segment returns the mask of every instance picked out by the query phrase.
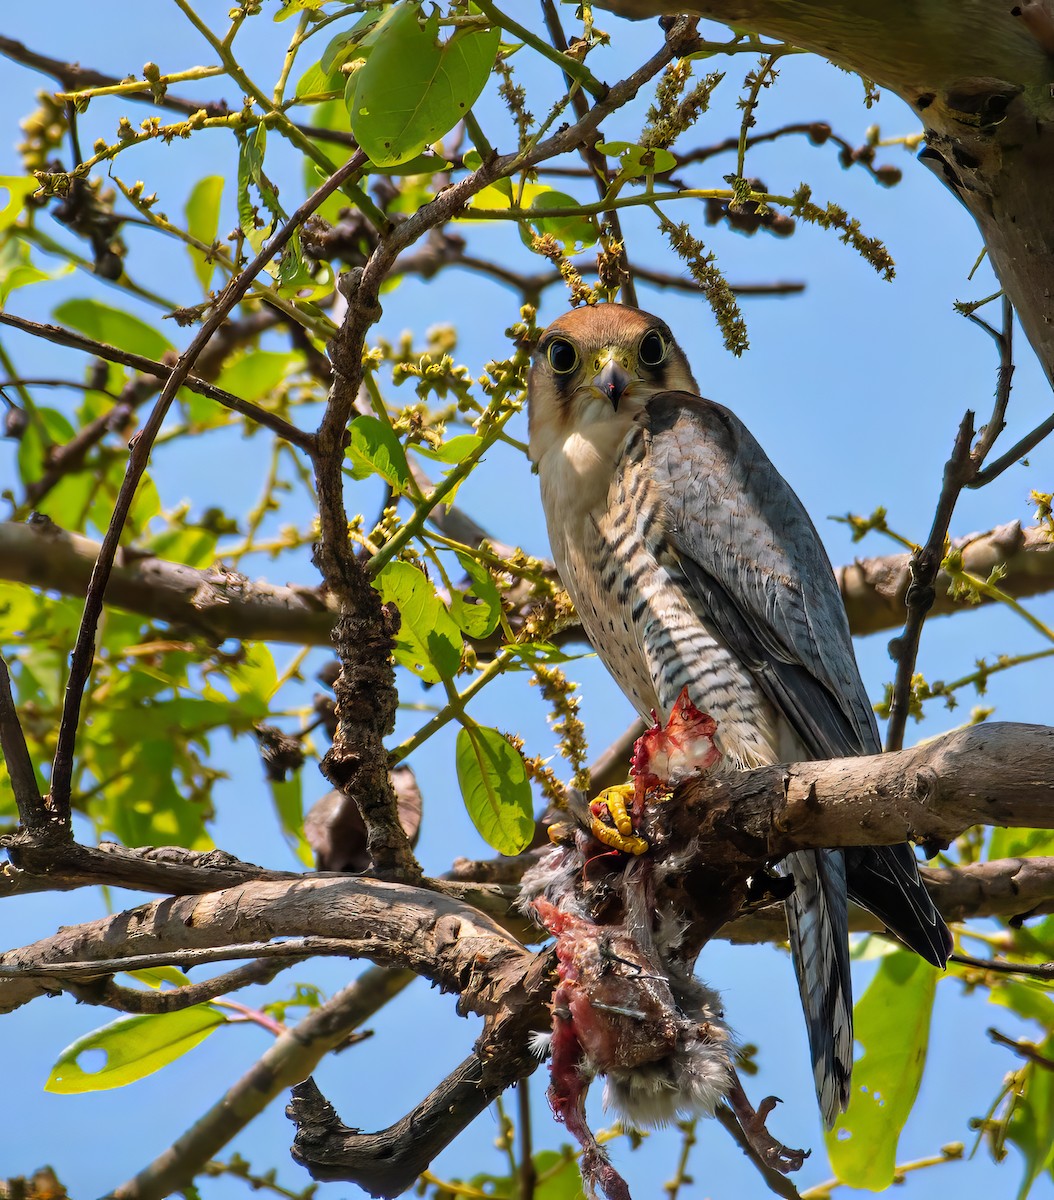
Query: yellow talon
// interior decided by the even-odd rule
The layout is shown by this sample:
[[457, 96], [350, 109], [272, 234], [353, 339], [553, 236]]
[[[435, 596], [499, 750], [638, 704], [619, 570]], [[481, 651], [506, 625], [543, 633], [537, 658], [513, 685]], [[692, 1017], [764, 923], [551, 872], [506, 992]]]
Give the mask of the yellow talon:
[[[624, 853], [638, 857], [649, 849], [647, 841], [633, 833], [633, 826], [626, 802], [634, 796], [634, 787], [631, 783], [607, 788], [589, 805], [592, 814], [591, 832], [597, 840]], [[612, 825], [603, 819], [606, 814]]]

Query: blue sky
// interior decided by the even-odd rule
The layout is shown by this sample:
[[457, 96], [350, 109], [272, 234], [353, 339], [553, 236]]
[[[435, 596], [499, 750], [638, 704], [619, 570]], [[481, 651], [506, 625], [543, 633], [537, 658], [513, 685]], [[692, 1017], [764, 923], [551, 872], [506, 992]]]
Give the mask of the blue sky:
[[[986, 265], [967, 281], [981, 246], [969, 214], [900, 147], [880, 154], [906, 176], [893, 190], [880, 187], [861, 169], [841, 170], [834, 150], [797, 137], [757, 148], [747, 170], [784, 194], [808, 179], [818, 200], [840, 202], [891, 249], [898, 277], [888, 284], [831, 234], [806, 227], [784, 240], [705, 229], [700, 212], [683, 211], [733, 282], [803, 280], [804, 296], [744, 300], [752, 348], [741, 360], [726, 353], [708, 307], [697, 297], [641, 289], [641, 304], [662, 314], [687, 349], [704, 394], [735, 408], [800, 494], [837, 562], [893, 549], [875, 536], [857, 548], [830, 515], [887, 505], [891, 526], [920, 540], [928, 529], [945, 459], [964, 408], [988, 415], [996, 362], [990, 341], [951, 310], [953, 301], [980, 298], [996, 289]], [[77, 1197], [103, 1194], [160, 1152], [263, 1051], [267, 1035], [252, 1027], [226, 1029], [169, 1069], [123, 1090], [73, 1098], [39, 1091], [61, 1047], [107, 1018], [62, 996], [5, 1017], [5, 1071], [20, 1099], [5, 1112], [0, 1178], [50, 1162]], [[789, 958], [780, 951], [716, 944], [705, 949], [699, 972], [722, 992], [733, 1027], [762, 1050], [751, 1094], [783, 1096], [772, 1126], [787, 1143], [816, 1149], [798, 1178], [802, 1188], [828, 1177]], [[375, 1037], [323, 1065], [316, 1078], [347, 1124], [377, 1129], [402, 1115], [467, 1054], [479, 1024], [454, 1017], [453, 1002], [418, 982], [372, 1023]], [[51, 2], [10, 7], [3, 30], [35, 49], [122, 76], [154, 58], [167, 71], [214, 60], [173, 4]], [[970, 1136], [967, 1120], [984, 1112], [1014, 1061], [985, 1038], [987, 1024], [1015, 1033], [1011, 1019], [949, 981], [939, 988], [927, 1075], [898, 1157], [909, 1160]], [[513, 293], [475, 276], [446, 272], [430, 282], [410, 280], [385, 297], [379, 332], [388, 338], [453, 318], [461, 331], [459, 355], [477, 374], [487, 360], [505, 352], [504, 330], [517, 315]], [[778, 85], [762, 95], [757, 128], [824, 119], [856, 146], [876, 121], [886, 136], [915, 132], [913, 115], [891, 94], [866, 111], [859, 80], [803, 56], [784, 60]], [[235, 511], [259, 487], [263, 438], [246, 443], [232, 433], [159, 451], [153, 469], [164, 505], [223, 503]], [[288, 868], [295, 865], [273, 822], [254, 747], [245, 740], [220, 746], [215, 842], [243, 859]], [[460, 492], [458, 502], [498, 537], [544, 555], [548, 546], [535, 483], [523, 458], [503, 447]], [[413, 760], [426, 802], [421, 858], [429, 871], [441, 872], [456, 855], [486, 855], [456, 793], [452, 734], [429, 743]], [[1009, 613], [983, 612], [927, 624], [919, 667], [930, 678], [965, 675], [977, 656], [1035, 648], [1035, 638]], [[122, 171], [145, 182], [174, 216], [198, 176], [232, 172], [231, 135], [214, 133], [170, 146], [145, 145]], [[984, 492], [965, 495], [951, 527], [953, 536], [1030, 516], [1029, 487], [1051, 490], [1052, 451], [1045, 447]], [[13, 946], [106, 911], [106, 897], [86, 891], [18, 899], [0, 908], [0, 943]], [[760, 1185], [722, 1129], [709, 1123], [694, 1152], [695, 1196], [760, 1195]], [[1018, 1176], [1014, 1162], [996, 1170], [981, 1152], [975, 1161], [909, 1177], [899, 1195], [916, 1200], [946, 1186], [965, 1200], [1009, 1193]], [[493, 684], [472, 710], [481, 720], [525, 733], [530, 748], [548, 752], [554, 738], [523, 678]], [[571, 665], [595, 751], [625, 727], [632, 713], [598, 663], [589, 657]], [[292, 1130], [277, 1103], [231, 1147], [294, 1189], [308, 1182], [286, 1156]], [[200, 299], [183, 250], [130, 233], [137, 276], [180, 304]], [[988, 699], [1000, 720], [1044, 720], [1051, 668], [1041, 664], [992, 681]], [[612, 81], [658, 43], [658, 27], [600, 18], [614, 44], [591, 59], [594, 73]], [[502, 1169], [493, 1115], [483, 1116], [435, 1164], [439, 1175]], [[18, 174], [14, 119], [31, 111], [39, 77], [0, 59], [6, 131], [0, 144], [0, 174]], [[672, 1171], [676, 1149], [667, 1137], [653, 1137], [636, 1153], [620, 1142], [615, 1153], [638, 1197], [654, 1196]], [[1049, 411], [1049, 388], [1020, 338], [1008, 443]], [[277, 70], [284, 27], [270, 23], [271, 4], [239, 35], [248, 68], [268, 85]], [[697, 133], [700, 144], [720, 140], [737, 128], [736, 87], [751, 61], [737, 58]], [[96, 281], [75, 274], [56, 285], [16, 292], [11, 309], [41, 321], [61, 299], [99, 293]], [[75, 355], [6, 334], [5, 343], [25, 373], [82, 368]], [[511, 226], [469, 230], [477, 252], [537, 270]], [[647, 216], [626, 214], [632, 257], [678, 271]], [[861, 670], [875, 699], [892, 673], [883, 634], [858, 642]], [[268, 162], [292, 207], [302, 184], [295, 160], [275, 140]], [[546, 1113], [541, 1072], [532, 1081], [536, 1144], [556, 1146], [565, 1138]], [[335, 990], [356, 968], [325, 960], [287, 975]], [[938, 707], [908, 738], [931, 736], [965, 718], [972, 699], [952, 714]], [[111, 130], [128, 107], [111, 101], [92, 108], [85, 128]], [[500, 147], [509, 145], [507, 124], [489, 93], [480, 116]], [[632, 137], [640, 125], [641, 105], [603, 127], [607, 138]], [[238, 101], [231, 87], [208, 81], [183, 93]], [[282, 565], [283, 578], [316, 581], [306, 556]], [[558, 82], [541, 69], [531, 77], [546, 97], [531, 102], [542, 113]], [[200, 15], [222, 29], [228, 4], [202, 3]], [[555, 288], [546, 295], [543, 318], [558, 316], [566, 300]], [[206, 1197], [235, 1196], [243, 1185], [205, 1182]], [[0, 443], [0, 483], [10, 478], [14, 448]], [[695, 177], [719, 187], [731, 158]], [[322, 1185], [323, 1200], [359, 1194], [351, 1185]], [[415, 728], [421, 716], [405, 711], [396, 738]], [[308, 799], [326, 789], [309, 764]], [[233, 189], [228, 187], [223, 227], [234, 224]], [[372, 511], [373, 499], [349, 494], [349, 507]], [[165, 321], [166, 336], [184, 345], [188, 334]], [[1035, 612], [1054, 619], [1054, 603], [1044, 598]], [[265, 576], [272, 565], [261, 559], [245, 568]], [[108, 903], [125, 908], [136, 899], [114, 893]], [[1049, 1179], [1032, 1194], [1051, 1195]]]

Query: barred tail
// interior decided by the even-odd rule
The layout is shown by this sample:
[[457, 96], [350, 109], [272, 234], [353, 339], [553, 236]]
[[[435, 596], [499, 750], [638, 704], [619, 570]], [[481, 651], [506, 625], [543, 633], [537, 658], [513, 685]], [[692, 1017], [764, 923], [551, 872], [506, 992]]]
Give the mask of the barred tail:
[[815, 850], [790, 853], [783, 864], [795, 882], [795, 890], [786, 902], [790, 944], [806, 1020], [818, 1100], [825, 1123], [829, 1129], [848, 1104], [853, 1057], [852, 997], [848, 945], [848, 906], [844, 852], [839, 850]]

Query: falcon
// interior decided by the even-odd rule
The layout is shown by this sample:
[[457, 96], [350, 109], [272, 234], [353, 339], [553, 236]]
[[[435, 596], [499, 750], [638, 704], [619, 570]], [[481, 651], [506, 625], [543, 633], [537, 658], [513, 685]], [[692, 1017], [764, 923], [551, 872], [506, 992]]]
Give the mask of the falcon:
[[[729, 769], [881, 752], [878, 729], [855, 659], [844, 607], [821, 539], [798, 498], [739, 419], [727, 408], [701, 397], [686, 357], [663, 320], [631, 307], [609, 303], [572, 310], [548, 326], [539, 338], [529, 378], [529, 454], [538, 474], [552, 549], [559, 573], [597, 654], [642, 718], [666, 720], [684, 687], [693, 703], [717, 722], [715, 740]], [[951, 950], [951, 937], [920, 880], [913, 850], [906, 845], [812, 850], [789, 854], [781, 866], [794, 882], [786, 907], [790, 944], [806, 1020], [820, 1109], [828, 1128], [848, 1105], [853, 1054], [847, 899], [872, 911], [896, 936], [932, 964], [943, 967]]]

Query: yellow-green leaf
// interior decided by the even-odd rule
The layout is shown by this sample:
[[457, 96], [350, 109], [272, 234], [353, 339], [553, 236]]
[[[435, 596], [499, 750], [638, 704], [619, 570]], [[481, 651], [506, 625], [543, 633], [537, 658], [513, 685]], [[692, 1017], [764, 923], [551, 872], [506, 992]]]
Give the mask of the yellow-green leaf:
[[[45, 1085], [45, 1091], [70, 1094], [118, 1088], [155, 1072], [185, 1054], [227, 1020], [222, 1011], [211, 1005], [200, 1005], [172, 1013], [138, 1015], [121, 1019], [98, 1029], [78, 1039], [64, 1050], [55, 1064]], [[82, 1065], [79, 1060], [90, 1053], [90, 1058]]]
[[54, 309], [54, 316], [60, 323], [71, 327], [95, 339], [156, 360], [161, 359], [166, 352], [174, 349], [172, 343], [154, 327], [134, 316], [91, 299], [70, 299]]
[[[211, 246], [216, 239], [219, 226], [220, 205], [225, 179], [221, 176], [208, 176], [198, 181], [192, 190], [185, 207], [188, 232], [201, 243]], [[209, 289], [215, 268], [214, 260], [195, 247], [187, 246], [196, 276], [204, 291]]]
[[471, 725], [460, 728], [456, 743], [456, 766], [458, 779], [467, 811], [481, 837], [500, 854], [517, 855], [530, 844], [534, 831], [531, 790], [522, 756], [497, 729]]
[[418, 6], [408, 0], [394, 8], [388, 22], [354, 79], [355, 84], [349, 110], [353, 131], [360, 146], [377, 166], [393, 166], [412, 158], [451, 129], [473, 106], [489, 76], [500, 40], [500, 29], [458, 31], [445, 43], [437, 43], [438, 20], [430, 16], [423, 29], [418, 20]]
[[908, 950], [900, 950], [883, 958], [873, 980], [854, 1010], [855, 1037], [865, 1050], [862, 1058], [854, 1064], [850, 1106], [825, 1136], [831, 1163], [838, 1180], [852, 1187], [879, 1191], [893, 1182], [898, 1138], [917, 1096], [927, 1053], [929, 1030], [938, 970]]
[[[35, 178], [16, 176], [0, 176], [0, 230], [6, 229], [16, 221], [24, 207], [26, 198], [40, 187]], [[7, 192], [6, 199], [2, 195]]]
[[427, 682], [434, 682], [454, 676], [460, 665], [463, 645], [461, 634], [451, 615], [437, 595], [432, 584], [420, 570], [411, 564], [395, 560], [387, 564], [372, 584], [380, 591], [384, 603], [394, 603], [399, 610], [401, 621], [396, 640], [395, 659]]
[[409, 470], [404, 449], [397, 436], [390, 426], [375, 417], [365, 415], [355, 418], [351, 424], [347, 456], [351, 462], [351, 471], [353, 478], [362, 480], [378, 474], [397, 490], [404, 490], [409, 480]]

